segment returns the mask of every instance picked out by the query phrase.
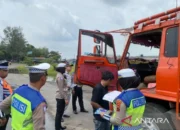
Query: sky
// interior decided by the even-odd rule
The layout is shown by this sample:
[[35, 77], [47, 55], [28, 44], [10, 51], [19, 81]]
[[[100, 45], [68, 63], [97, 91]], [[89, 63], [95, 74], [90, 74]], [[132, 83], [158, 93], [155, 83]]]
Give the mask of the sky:
[[[77, 53], [77, 49], [79, 29], [95, 30], [106, 31], [119, 29], [123, 28], [132, 27], [135, 21], [167, 10], [176, 7], [176, 0], [0, 0], [0, 36], [3, 36], [3, 29], [8, 26], [19, 26], [23, 28], [23, 32], [28, 42], [36, 47], [46, 47], [50, 50], [58, 51], [61, 53], [63, 58], [74, 58]], [[114, 37], [117, 55], [121, 55], [125, 44], [124, 37], [120, 37], [119, 34]], [[91, 51], [88, 45], [84, 44], [83, 52]], [[178, 0], [179, 6], [180, 4], [180, 0]]]

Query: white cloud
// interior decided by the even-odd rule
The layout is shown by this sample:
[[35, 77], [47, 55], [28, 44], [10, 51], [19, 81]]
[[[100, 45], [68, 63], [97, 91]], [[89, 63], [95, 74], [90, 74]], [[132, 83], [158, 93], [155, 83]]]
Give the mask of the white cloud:
[[[150, 16], [154, 14], [162, 12], [175, 7], [175, 0], [168, 1], [160, 0], [64, 0], [66, 1], [60, 0], [0, 0], [0, 29], [3, 30], [7, 26], [21, 26], [29, 43], [37, 46], [42, 47], [46, 46], [51, 50], [57, 50], [63, 53], [63, 56], [66, 58], [74, 57], [77, 52], [77, 43], [79, 30], [80, 28], [94, 30], [98, 29], [99, 30], [104, 31], [123, 28], [133, 26], [134, 22], [142, 18]], [[120, 39], [119, 35], [116, 35], [116, 50], [117, 54], [121, 54], [124, 46], [122, 39]], [[2, 31], [0, 33], [2, 36]]]

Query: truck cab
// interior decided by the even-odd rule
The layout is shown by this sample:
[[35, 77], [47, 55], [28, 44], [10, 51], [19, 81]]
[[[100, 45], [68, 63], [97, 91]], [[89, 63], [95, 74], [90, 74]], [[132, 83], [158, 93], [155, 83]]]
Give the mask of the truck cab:
[[[179, 43], [180, 45], [179, 36], [179, 26], [180, 24], [179, 13], [170, 13], [173, 10], [169, 10], [169, 16], [168, 18], [165, 14], [161, 16], [161, 15], [156, 18], [155, 16], [152, 16], [152, 19], [148, 19], [143, 21], [136, 22], [134, 28], [134, 33], [130, 36], [123, 54], [120, 65], [122, 65], [125, 61], [126, 54], [130, 55], [127, 60], [129, 67], [135, 70], [140, 75], [142, 83], [147, 84], [146, 88], [142, 90], [145, 96], [158, 99], [165, 100], [173, 102], [176, 102], [179, 95], [179, 81]], [[149, 89], [148, 86], [149, 83], [154, 83], [154, 87]]]
[[[124, 51], [121, 57], [119, 66], [117, 65], [115, 53], [115, 48], [113, 40], [112, 33], [121, 33], [122, 35], [122, 30], [115, 30], [102, 33], [102, 32], [89, 31], [85, 30], [80, 30], [78, 49], [78, 53], [76, 65], [76, 82], [92, 86], [93, 87], [96, 83], [100, 81], [101, 71], [105, 70], [109, 70], [113, 72], [116, 78], [112, 85], [112, 89], [116, 90], [120, 87], [118, 86], [115, 87], [117, 79], [117, 73], [118, 69], [127, 68], [132, 68], [139, 75], [141, 79], [141, 83], [139, 87], [138, 87], [145, 96], [147, 101], [146, 109], [145, 113], [144, 118], [149, 120], [143, 120], [143, 123], [146, 129], [152, 130], [152, 129], [156, 130], [167, 129], [167, 130], [180, 129], [179, 101], [180, 93], [180, 27], [180, 7], [175, 8], [135, 22], [133, 27], [133, 31], [127, 31], [128, 36], [128, 40], [125, 47]], [[97, 42], [96, 47], [100, 46], [100, 49], [95, 49], [94, 53], [85, 56], [81, 54], [82, 43], [81, 39], [83, 34], [84, 35], [95, 38]], [[107, 47], [110, 47], [113, 52], [111, 55], [111, 58], [109, 57]], [[114, 60], [109, 60], [112, 58]]]
[[[150, 129], [169, 129], [167, 130], [176, 129], [180, 129], [179, 107], [180, 81], [180, 38], [180, 7], [178, 8], [172, 9], [135, 22], [133, 29], [133, 33], [130, 34], [120, 61], [120, 69], [123, 68], [123, 64], [127, 62], [129, 68], [131, 68], [137, 72], [141, 78], [141, 83], [139, 87], [138, 87], [145, 96], [147, 100], [147, 104], [145, 113], [145, 117], [156, 120], [155, 122], [151, 121], [145, 125]], [[163, 120], [161, 123], [157, 121], [159, 117]], [[168, 122], [165, 121], [167, 118]]]

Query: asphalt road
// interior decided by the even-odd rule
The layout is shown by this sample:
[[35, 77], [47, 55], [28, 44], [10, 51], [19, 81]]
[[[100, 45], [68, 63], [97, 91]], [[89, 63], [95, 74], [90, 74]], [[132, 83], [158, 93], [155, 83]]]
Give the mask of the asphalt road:
[[[54, 125], [54, 119], [47, 111], [46, 116], [46, 130], [55, 130]], [[11, 130], [11, 119], [10, 119], [7, 126], [7, 130]]]

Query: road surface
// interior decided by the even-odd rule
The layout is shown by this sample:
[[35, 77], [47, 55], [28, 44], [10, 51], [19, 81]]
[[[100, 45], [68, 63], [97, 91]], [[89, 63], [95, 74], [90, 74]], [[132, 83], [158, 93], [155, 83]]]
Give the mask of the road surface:
[[[87, 86], [83, 87], [84, 95], [84, 104], [85, 108], [90, 112], [88, 113], [78, 113], [77, 115], [73, 114], [72, 109], [72, 105], [71, 100], [67, 110], [69, 115], [72, 116], [68, 119], [64, 118], [65, 120], [66, 121], [62, 124], [67, 126], [67, 130], [92, 130], [94, 129], [92, 108], [90, 104], [90, 101], [92, 90], [90, 87], [85, 87]], [[46, 117], [46, 129], [49, 130], [54, 130], [54, 121], [56, 110], [55, 94], [56, 90], [56, 86], [55, 82], [49, 82], [49, 80], [43, 88], [42, 88], [41, 92], [46, 99], [48, 106]], [[9, 74], [7, 78], [7, 81], [11, 84], [16, 86], [20, 86], [20, 85], [29, 83], [28, 80], [28, 75], [18, 74]], [[8, 125], [8, 129], [6, 130], [11, 130], [10, 125]], [[77, 104], [77, 108], [79, 108], [78, 102]], [[9, 123], [11, 122], [10, 120]]]
[[[54, 119], [47, 111], [46, 116], [46, 130], [55, 130], [54, 125]], [[11, 130], [11, 119], [10, 119], [7, 126], [7, 130]]]

